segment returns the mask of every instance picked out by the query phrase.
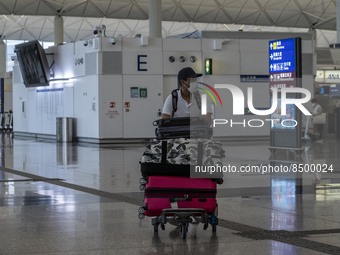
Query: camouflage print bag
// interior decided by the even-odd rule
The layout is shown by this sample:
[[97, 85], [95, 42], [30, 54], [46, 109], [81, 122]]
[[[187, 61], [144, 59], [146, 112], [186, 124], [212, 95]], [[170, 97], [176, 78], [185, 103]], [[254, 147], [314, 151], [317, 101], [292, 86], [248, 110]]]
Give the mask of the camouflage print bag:
[[[171, 139], [167, 140], [167, 148], [166, 163], [170, 164], [179, 165], [191, 165], [197, 164], [198, 148], [198, 143], [202, 142], [203, 147], [202, 164], [205, 165], [222, 165], [222, 159], [225, 153], [222, 147], [222, 144], [209, 139], [196, 139], [178, 138], [176, 139]], [[147, 146], [144, 152], [140, 162], [143, 163], [161, 163], [162, 159], [162, 141], [155, 141]]]

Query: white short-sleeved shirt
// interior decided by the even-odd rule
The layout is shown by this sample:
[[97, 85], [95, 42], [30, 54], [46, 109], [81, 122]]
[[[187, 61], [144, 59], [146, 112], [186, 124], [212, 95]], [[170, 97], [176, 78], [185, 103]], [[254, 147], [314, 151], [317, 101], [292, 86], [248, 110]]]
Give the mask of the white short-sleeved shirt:
[[[177, 111], [175, 112], [173, 117], [199, 117], [201, 113], [201, 111], [198, 106], [198, 105], [194, 100], [190, 103], [189, 103], [183, 98], [181, 94], [181, 90], [178, 90], [178, 94]], [[166, 99], [163, 108], [162, 113], [164, 114], [168, 114], [171, 118], [173, 108], [172, 103], [172, 95], [170, 94]], [[195, 97], [190, 97], [193, 98]]]
[[323, 110], [320, 104], [316, 104], [313, 109], [313, 112], [312, 113], [314, 116], [322, 114]]

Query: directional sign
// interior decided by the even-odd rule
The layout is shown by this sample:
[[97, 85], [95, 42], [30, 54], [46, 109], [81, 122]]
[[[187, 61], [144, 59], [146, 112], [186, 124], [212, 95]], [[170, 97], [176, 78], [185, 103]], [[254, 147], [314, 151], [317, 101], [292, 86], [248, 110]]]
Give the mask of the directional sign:
[[270, 41], [269, 44], [269, 72], [295, 72], [296, 70], [296, 63], [295, 42], [295, 38], [291, 38], [289, 39]]
[[270, 88], [294, 87], [296, 86], [297, 62], [297, 49], [296, 38], [288, 38], [290, 39], [277, 40], [269, 41], [269, 64], [270, 84]]
[[[296, 38], [282, 39], [270, 41], [268, 47], [268, 61], [270, 93], [271, 95], [272, 89], [277, 88], [279, 92], [282, 88], [293, 87], [301, 87], [302, 83], [301, 58], [301, 38]], [[276, 111], [271, 115], [271, 119], [275, 119], [279, 120], [278, 123], [274, 123], [271, 128], [270, 133], [270, 144], [272, 148], [285, 148], [289, 149], [296, 148], [301, 149], [301, 114], [295, 105], [287, 104], [286, 107], [286, 116], [281, 115], [281, 111]], [[295, 93], [286, 94], [287, 98], [297, 98], [300, 96]], [[294, 122], [299, 123], [295, 126], [288, 127], [282, 124], [285, 120], [285, 124]], [[278, 101], [281, 101], [281, 92], [278, 95]], [[280, 102], [278, 102], [278, 107], [280, 106]]]

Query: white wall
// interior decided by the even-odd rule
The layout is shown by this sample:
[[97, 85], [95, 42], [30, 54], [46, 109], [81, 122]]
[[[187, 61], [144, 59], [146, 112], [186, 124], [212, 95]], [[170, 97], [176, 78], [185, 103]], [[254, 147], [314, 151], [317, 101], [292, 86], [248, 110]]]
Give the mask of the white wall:
[[98, 86], [99, 91], [98, 98], [99, 122], [99, 138], [104, 139], [109, 137], [112, 138], [122, 138], [124, 134], [123, 129], [123, 96], [122, 75], [103, 75], [99, 76], [99, 88]]
[[[159, 38], [149, 38], [147, 45], [141, 45], [141, 38], [134, 39], [128, 38], [123, 40], [123, 126], [123, 137], [128, 139], [131, 138], [153, 138], [155, 135], [154, 130], [153, 121], [159, 118], [159, 113], [161, 110], [163, 103], [163, 83], [162, 46], [163, 40]], [[140, 96], [140, 90], [147, 91], [147, 95], [145, 98]], [[139, 93], [135, 94], [131, 93], [131, 88], [136, 90]]]
[[[202, 38], [202, 45], [203, 59], [209, 58], [213, 58], [213, 64], [212, 68], [214, 76], [225, 75], [239, 75], [241, 72], [240, 67], [241, 69], [240, 46], [240, 39], [232, 39], [220, 40], [208, 39]], [[220, 41], [222, 48], [214, 50], [215, 41]]]
[[98, 123], [99, 119], [98, 109], [99, 97], [98, 93], [99, 79], [98, 75], [89, 75], [75, 79], [74, 84], [74, 116], [76, 119], [77, 132], [77, 136], [88, 138], [99, 138], [99, 127]]
[[[191, 67], [198, 73], [202, 73], [203, 69], [202, 62], [202, 41], [199, 39], [187, 39], [183, 40], [177, 39], [163, 39], [163, 75], [177, 75], [178, 71], [184, 67]], [[176, 59], [172, 64], [168, 59], [171, 55]], [[195, 62], [191, 62], [190, 59], [192, 56], [196, 58]], [[180, 62], [180, 57], [185, 57], [185, 62]]]
[[[238, 37], [234, 34], [228, 38], [229, 33], [225, 33], [225, 38], [212, 39], [208, 38], [198, 39], [171, 39], [149, 38], [147, 42], [142, 44], [140, 38], [119, 39], [114, 46], [105, 38], [94, 38], [85, 42], [78, 42], [57, 46], [46, 51], [55, 55], [48, 55], [50, 64], [54, 61], [52, 71], [56, 80], [49, 87], [41, 88], [24, 88], [18, 67], [14, 67], [13, 76], [13, 89], [14, 131], [23, 133], [55, 135], [55, 117], [74, 117], [76, 121], [76, 135], [79, 140], [98, 142], [105, 142], [114, 139], [147, 138], [154, 138], [154, 128], [151, 123], [159, 117], [159, 112], [162, 108], [164, 100], [171, 91], [177, 87], [177, 73], [182, 67], [190, 66], [198, 73], [204, 73], [204, 59], [213, 58], [213, 75], [204, 75], [201, 80], [211, 85], [219, 83], [228, 83], [236, 85], [246, 94], [247, 88], [251, 86], [254, 90], [254, 99], [255, 107], [269, 107], [269, 84], [261, 82], [241, 82], [240, 75], [268, 75], [268, 38], [256, 38], [253, 32], [248, 39], [245, 33]], [[302, 42], [304, 64], [303, 87], [313, 91], [313, 72], [314, 68], [313, 57], [314, 51], [311, 40], [305, 38]], [[214, 129], [214, 135], [219, 136], [269, 136], [269, 124], [262, 128], [241, 128], [237, 126], [231, 128], [219, 127]], [[219, 90], [224, 106], [215, 105], [215, 118], [232, 118], [232, 95]], [[252, 118], [252, 116], [233, 117], [234, 121]], [[140, 96], [139, 91], [147, 89], [147, 98]], [[171, 55], [176, 59], [172, 64], [168, 59]], [[132, 88], [137, 88], [137, 95], [131, 93]], [[181, 56], [185, 58], [184, 62], [178, 61]], [[195, 57], [195, 61], [191, 62], [190, 57]], [[72, 78], [66, 81], [60, 78]]]

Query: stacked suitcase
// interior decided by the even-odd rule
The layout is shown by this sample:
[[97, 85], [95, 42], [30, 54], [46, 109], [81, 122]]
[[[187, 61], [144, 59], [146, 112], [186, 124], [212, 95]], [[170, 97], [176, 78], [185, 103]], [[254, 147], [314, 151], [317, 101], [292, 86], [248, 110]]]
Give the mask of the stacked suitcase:
[[156, 128], [155, 133], [157, 139], [180, 138], [187, 137], [191, 137], [210, 138], [212, 134], [212, 129], [207, 123], [204, 119], [198, 118], [182, 117], [177, 118], [159, 119], [153, 123]]
[[[189, 223], [204, 223], [203, 229], [207, 229], [210, 223], [213, 232], [216, 232], [216, 225], [218, 224], [217, 213], [216, 188], [217, 183], [223, 183], [222, 179], [190, 178], [190, 164], [171, 164], [167, 157], [171, 148], [170, 144], [171, 140], [163, 140], [159, 143], [161, 146], [161, 159], [155, 163], [149, 162], [141, 162], [141, 167], [142, 177], [140, 180], [140, 189], [144, 191], [144, 206], [139, 208], [139, 218], [142, 219], [146, 216], [152, 217], [152, 224], [154, 228], [154, 232], [158, 232], [158, 228], [165, 229], [165, 224], [169, 222], [180, 227], [181, 238], [186, 239]], [[166, 134], [166, 138], [170, 138], [173, 130], [176, 138], [178, 134], [175, 127], [171, 127], [170, 131], [165, 128], [161, 133]], [[200, 141], [198, 145], [197, 159], [202, 158], [200, 154], [203, 147]], [[182, 130], [184, 125], [181, 125]], [[158, 139], [163, 138], [159, 136]]]

